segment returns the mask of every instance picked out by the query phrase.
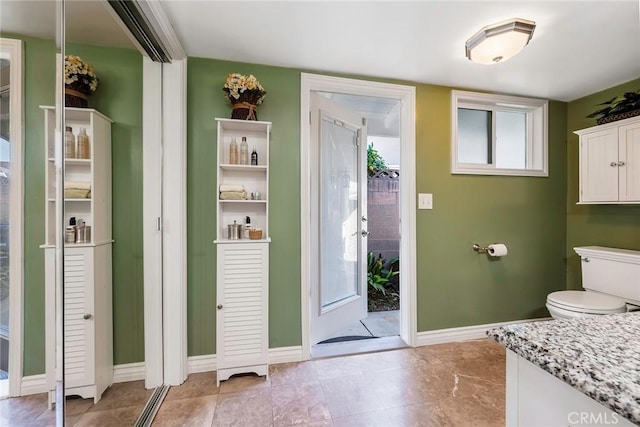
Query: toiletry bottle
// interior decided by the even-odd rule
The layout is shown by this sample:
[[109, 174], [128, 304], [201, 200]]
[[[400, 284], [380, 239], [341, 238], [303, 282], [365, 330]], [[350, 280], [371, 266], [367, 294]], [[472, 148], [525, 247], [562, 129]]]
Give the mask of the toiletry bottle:
[[258, 155], [255, 147], [254, 145], [251, 155], [251, 165], [258, 165]]
[[235, 138], [234, 136], [231, 140], [229, 148], [229, 163], [232, 164], [238, 164], [238, 148], [237, 143]]
[[72, 131], [72, 127], [66, 125], [65, 136], [65, 158], [76, 158], [75, 149], [75, 137]]
[[242, 137], [242, 140], [240, 146], [240, 164], [243, 165], [247, 165], [249, 164], [248, 153], [248, 145], [246, 139], [246, 137]]
[[90, 151], [89, 138], [86, 132], [86, 128], [80, 128], [80, 131], [77, 137], [77, 158], [82, 159], [90, 159]]
[[86, 243], [86, 232], [85, 234], [86, 228], [85, 221], [81, 219], [80, 218], [77, 222], [78, 224], [76, 230], [76, 242], [79, 243]]
[[76, 218], [72, 216], [69, 220], [69, 226], [66, 227], [65, 236], [65, 243], [76, 243]]
[[249, 232], [252, 227], [251, 226], [251, 220], [249, 216], [246, 216], [245, 218], [244, 235], [243, 237], [247, 239], [250, 239]]

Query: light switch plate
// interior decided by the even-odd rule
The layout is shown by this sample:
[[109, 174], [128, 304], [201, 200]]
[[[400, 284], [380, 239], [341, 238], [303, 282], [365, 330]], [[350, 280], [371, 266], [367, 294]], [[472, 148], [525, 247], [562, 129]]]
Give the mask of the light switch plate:
[[419, 193], [418, 205], [418, 209], [433, 209], [433, 195], [430, 193]]

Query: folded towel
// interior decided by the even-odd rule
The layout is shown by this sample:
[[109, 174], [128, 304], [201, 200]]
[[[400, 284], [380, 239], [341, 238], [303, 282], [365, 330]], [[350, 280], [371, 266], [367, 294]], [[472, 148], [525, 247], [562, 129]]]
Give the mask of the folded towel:
[[75, 189], [90, 190], [91, 186], [90, 182], [83, 182], [65, 181], [64, 188], [67, 189]]
[[241, 192], [245, 191], [245, 189], [243, 185], [222, 184], [221, 183], [219, 191], [222, 192]]
[[80, 199], [91, 198], [91, 191], [87, 189], [65, 188], [65, 198], [68, 199]]
[[225, 192], [220, 192], [220, 200], [246, 200], [247, 198], [247, 193], [244, 191], [223, 191]]

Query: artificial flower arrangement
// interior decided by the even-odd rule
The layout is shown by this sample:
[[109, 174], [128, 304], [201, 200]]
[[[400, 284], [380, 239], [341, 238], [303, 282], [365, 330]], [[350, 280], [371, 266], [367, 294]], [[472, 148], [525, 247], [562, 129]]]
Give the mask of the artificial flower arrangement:
[[226, 93], [226, 97], [233, 106], [232, 118], [251, 120], [257, 120], [256, 111], [256, 106], [262, 103], [267, 92], [254, 75], [250, 75], [246, 76], [238, 73], [232, 73], [227, 75], [225, 83], [222, 90]]
[[[92, 66], [84, 61], [79, 56], [69, 55], [65, 55], [65, 81], [66, 105], [71, 106], [86, 107], [87, 103], [86, 96], [95, 92], [98, 85], [98, 79]], [[84, 105], [73, 105], [78, 103]], [[80, 100], [73, 100], [74, 97]]]

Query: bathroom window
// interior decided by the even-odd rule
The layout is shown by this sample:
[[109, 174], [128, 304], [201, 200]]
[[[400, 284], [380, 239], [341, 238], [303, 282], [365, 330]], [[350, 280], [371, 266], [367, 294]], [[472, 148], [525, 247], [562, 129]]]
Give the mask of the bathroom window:
[[452, 174], [510, 175], [523, 176], [548, 176], [547, 123], [548, 104], [546, 100], [458, 91], [452, 91]]

